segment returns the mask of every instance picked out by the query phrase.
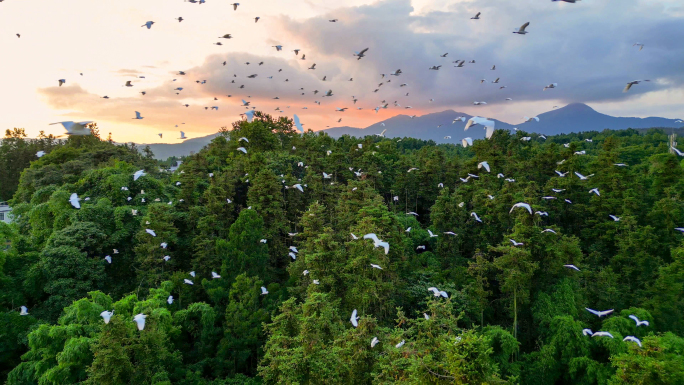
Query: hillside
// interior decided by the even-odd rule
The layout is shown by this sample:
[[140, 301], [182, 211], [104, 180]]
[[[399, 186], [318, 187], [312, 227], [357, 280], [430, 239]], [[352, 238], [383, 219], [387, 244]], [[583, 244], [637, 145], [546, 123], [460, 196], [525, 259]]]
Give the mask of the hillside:
[[[12, 204], [16, 217], [11, 225], [0, 224], [0, 245], [7, 245], [0, 255], [0, 335], [6, 336], [0, 348], [0, 381], [9, 385], [50, 383], [250, 385], [269, 384], [452, 384], [456, 382], [479, 384], [676, 384], [684, 382], [681, 348], [684, 344], [684, 161], [668, 151], [667, 134], [655, 130], [644, 136], [636, 130], [592, 132], [522, 140], [524, 133], [499, 130], [488, 140], [476, 140], [473, 146], [438, 145], [418, 139], [348, 138], [298, 134], [288, 122], [258, 119], [254, 123], [240, 122], [231, 138], [219, 137], [183, 163], [176, 172], [161, 171], [159, 162], [92, 136], [70, 137], [24, 168]], [[16, 138], [14, 148], [22, 151], [22, 138]], [[632, 317], [649, 322], [639, 327]]]

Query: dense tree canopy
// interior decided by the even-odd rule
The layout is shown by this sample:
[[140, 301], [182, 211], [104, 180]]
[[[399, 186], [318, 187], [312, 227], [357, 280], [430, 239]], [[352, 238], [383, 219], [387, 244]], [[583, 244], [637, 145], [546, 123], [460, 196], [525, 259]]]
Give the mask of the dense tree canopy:
[[[0, 271], [0, 380], [9, 384], [336, 384], [492, 384], [684, 384], [684, 234], [674, 228], [684, 227], [684, 161], [668, 151], [666, 134], [659, 130], [589, 132], [545, 138], [533, 133], [499, 131], [467, 148], [410, 139], [332, 137], [311, 132], [296, 134], [289, 120], [257, 113], [254, 122], [238, 121], [203, 150], [187, 158], [175, 173], [133, 148], [90, 137], [26, 140], [20, 130], [9, 132], [0, 149], [2, 177], [1, 199], [11, 198], [15, 219], [11, 225], [0, 224]], [[371, 232], [390, 245], [388, 252], [362, 236]], [[139, 313], [147, 316], [144, 330], [139, 330], [132, 318]], [[599, 318], [584, 308], [614, 311]], [[69, 203], [72, 192], [80, 196], [80, 210]], [[354, 309], [359, 316], [357, 328], [349, 321]], [[100, 314], [104, 311], [114, 312], [108, 324]], [[513, 204], [527, 202], [534, 214]], [[147, 174], [134, 181], [133, 173], [142, 169]], [[29, 315], [20, 315], [19, 306], [27, 306]], [[639, 326], [630, 316], [650, 322]], [[486, 161], [492, 172], [477, 165]], [[48, 154], [36, 159], [38, 149]], [[641, 345], [623, 338], [636, 337]]]

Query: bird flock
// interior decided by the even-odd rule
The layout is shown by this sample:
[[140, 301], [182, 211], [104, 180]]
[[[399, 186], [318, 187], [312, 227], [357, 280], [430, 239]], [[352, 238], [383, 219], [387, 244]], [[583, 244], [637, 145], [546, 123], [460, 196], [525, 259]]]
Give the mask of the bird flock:
[[[476, 126], [481, 126], [485, 132], [485, 138], [489, 139], [495, 131], [495, 122], [485, 117], [475, 116], [470, 118], [462, 117], [452, 120], [452, 124], [459, 122], [465, 123], [464, 131]], [[50, 124], [61, 124], [66, 131], [66, 135], [90, 135], [89, 125], [94, 121], [65, 121]], [[381, 249], [386, 256], [390, 251], [390, 243], [381, 239], [374, 232], [363, 235], [362, 240], [371, 240], [373, 249]], [[548, 213], [540, 210], [535, 210], [531, 204], [524, 202], [518, 202], [511, 207], [509, 214], [523, 210], [530, 215], [536, 215], [548, 217]], [[381, 81], [374, 89], [373, 93], [378, 93], [384, 84], [387, 89], [394, 79], [398, 79], [403, 73], [400, 68], [390, 73], [379, 75]], [[245, 95], [241, 100], [240, 106], [246, 110], [242, 115], [249, 121], [253, 121], [256, 108], [249, 99], [250, 95]], [[301, 60], [309, 60], [301, 49], [285, 50], [285, 45], [278, 44], [271, 47], [284, 55], [291, 51]], [[324, 87], [321, 91], [300, 89], [302, 97], [308, 92], [315, 96], [321, 94], [321, 99], [334, 96], [332, 88]], [[562, 198], [563, 189], [553, 189], [553, 195], [539, 197], [545, 201], [563, 199], [566, 204], [573, 204], [570, 200]], [[449, 299], [449, 293], [436, 287], [428, 287], [427, 291], [437, 298]], [[614, 337], [609, 331], [600, 331], [594, 332], [589, 329], [584, 329], [582, 334], [593, 337]], [[232, 83], [236, 88], [236, 92], [242, 92], [250, 80], [241, 81], [234, 73]], [[147, 314], [137, 314], [133, 319], [140, 331], [144, 331]], [[350, 54], [359, 61], [373, 53], [368, 48], [364, 48]], [[512, 32], [518, 35], [525, 35], [530, 33], [530, 22], [526, 22]], [[613, 313], [614, 309], [598, 311], [586, 307], [586, 310], [600, 318], [609, 316]], [[82, 199], [74, 192], [69, 198], [69, 203], [76, 209], [80, 209]], [[477, 164], [477, 169], [490, 174], [493, 168], [488, 161], [484, 160]], [[248, 154], [249, 138], [243, 137], [237, 141], [245, 144], [235, 150], [244, 154]], [[353, 327], [358, 327], [361, 319], [356, 308], [354, 309], [349, 320]], [[464, 177], [460, 178], [461, 183], [468, 183], [482, 176], [469, 173]], [[105, 310], [100, 314], [105, 324], [109, 323], [114, 311]], [[635, 321], [636, 326], [649, 326], [649, 320], [639, 320], [634, 314], [628, 317]], [[294, 124], [300, 133], [304, 132], [303, 124], [295, 113], [293, 117]], [[288, 255], [292, 260], [296, 260], [299, 252], [295, 246], [289, 246]], [[623, 91], [628, 92], [633, 86], [650, 80], [635, 80], [627, 83]], [[381, 109], [388, 109], [390, 103], [383, 99], [373, 110], [377, 113]], [[469, 214], [473, 221], [482, 225], [486, 225], [481, 217], [474, 211]], [[594, 194], [596, 199], [601, 199], [601, 194], [598, 188], [587, 186], [589, 194]], [[582, 181], [591, 181], [592, 174], [585, 176], [575, 170], [574, 175]], [[466, 64], [466, 60], [458, 59], [451, 62], [454, 68], [461, 68]], [[139, 170], [132, 175], [134, 182], [148, 174], [143, 170]], [[554, 170], [558, 178], [571, 177], [570, 171]], [[635, 343], [641, 348], [641, 341], [633, 336], [626, 336], [623, 341]], [[298, 183], [284, 188], [293, 188], [303, 193], [307, 185]], [[576, 272], [582, 272], [579, 266], [569, 263], [562, 266]], [[269, 76], [269, 80], [289, 82], [289, 78], [281, 79], [275, 79], [283, 70], [279, 69], [277, 74]], [[516, 179], [498, 173], [496, 178], [502, 178], [509, 183], [515, 183]], [[147, 20], [141, 27], [151, 30], [157, 22]], [[558, 83], [550, 83], [542, 88], [542, 91], [552, 90], [558, 87]], [[469, 137], [462, 140], [463, 147], [473, 146], [473, 139]], [[524, 243], [509, 238], [512, 247], [525, 247]], [[444, 64], [436, 64], [429, 67], [427, 71], [440, 71]], [[152, 238], [157, 238], [157, 232], [153, 229], [148, 228], [144, 231]], [[352, 107], [335, 107], [334, 112], [342, 114]], [[107, 254], [103, 259], [109, 264], [116, 263], [116, 259]], [[308, 67], [308, 71], [325, 71], [313, 63]], [[135, 120], [144, 120], [143, 113], [134, 110]], [[228, 40], [235, 38], [231, 33], [226, 33], [218, 38]], [[483, 18], [483, 13], [479, 12], [469, 19], [476, 21]], [[380, 264], [370, 263], [370, 269], [384, 270]], [[362, 178], [365, 173], [359, 169], [355, 171], [350, 168], [358, 178]], [[29, 315], [27, 307], [20, 306], [20, 315]], [[322, 172], [323, 181], [332, 179], [333, 175]], [[380, 341], [378, 337], [373, 337], [370, 343], [372, 348]], [[539, 121], [538, 117], [524, 117], [525, 122]], [[205, 106], [205, 110], [219, 111], [219, 106]], [[542, 233], [557, 235], [555, 230], [546, 228]], [[428, 230], [429, 238], [436, 238], [441, 235]], [[129, 79], [123, 86], [130, 88], [136, 85]], [[458, 236], [453, 231], [446, 231], [441, 234], [447, 236]], [[473, 106], [486, 105], [487, 101], [474, 101]], [[609, 219], [616, 222], [620, 221], [620, 217], [610, 214]], [[240, 8], [240, 3], [232, 3], [233, 10], [238, 12]], [[184, 71], [179, 71], [175, 76], [184, 77], [190, 75]], [[211, 272], [211, 279], [221, 279], [220, 275], [215, 272]], [[185, 278], [183, 284], [194, 285], [193, 279]], [[191, 3], [203, 4], [206, 0], [185, 0]], [[269, 295], [267, 287], [261, 287], [261, 295]], [[492, 80], [489, 84], [501, 84], [501, 77]], [[186, 88], [178, 86], [174, 90], [179, 95]], [[255, 73], [245, 78], [254, 80], [261, 74]], [[67, 83], [67, 79], [58, 79], [58, 87]], [[169, 243], [162, 241], [159, 247], [166, 250]], [[575, 4], [577, 0], [551, 0]], [[350, 101], [354, 106], [358, 100], [355, 96], [351, 96]], [[206, 84], [207, 80], [195, 80], [196, 84], [202, 85]], [[440, 59], [448, 58], [449, 52], [438, 55]], [[638, 46], [640, 51], [644, 48], [644, 44], [635, 42], [634, 46]], [[165, 255], [162, 259], [166, 263], [171, 259], [171, 255]], [[194, 271], [187, 273], [191, 278], [196, 279], [196, 273]], [[408, 168], [407, 173], [419, 170], [417, 167]], [[401, 348], [406, 341], [403, 340], [394, 346]], [[319, 81], [329, 81], [326, 75], [322, 75]], [[180, 139], [186, 139], [185, 132], [180, 131]], [[399, 88], [409, 87], [408, 83], [400, 83]], [[316, 274], [308, 270], [304, 270], [303, 275]], [[181, 23], [185, 20], [182, 16], [174, 19]], [[490, 71], [497, 71], [497, 65], [491, 65]], [[586, 151], [577, 151], [575, 155], [585, 155]], [[330, 19], [329, 23], [338, 23], [339, 19]], [[477, 63], [474, 59], [467, 61], [468, 65]], [[398, 101], [394, 101], [392, 106], [400, 108]], [[169, 296], [167, 302], [173, 304], [173, 296]], [[362, 144], [358, 144], [356, 151], [363, 150]], [[360, 240], [356, 235], [351, 234], [352, 240]], [[679, 156], [684, 156], [682, 152], [673, 148]], [[407, 212], [406, 215], [419, 216], [414, 212]], [[219, 41], [212, 44], [221, 46], [225, 44]], [[425, 250], [425, 245], [420, 245], [417, 250]], [[313, 284], [319, 284], [319, 279], [312, 279]], [[256, 16], [253, 22], [258, 23], [261, 18]], [[46, 154], [42, 151], [35, 155], [40, 157]], [[321, 105], [321, 101], [314, 99], [314, 104]], [[615, 167], [627, 167], [627, 165], [620, 163]], [[486, 79], [481, 79], [480, 84], [487, 84]], [[261, 239], [260, 243], [268, 243], [267, 239]], [[675, 228], [684, 234], [684, 228]], [[406, 234], [412, 231], [410, 227], [405, 230]], [[562, 169], [563, 160], [557, 164]], [[137, 210], [132, 210], [132, 215], [137, 215]], [[303, 163], [299, 162], [299, 167], [306, 167]], [[119, 254], [117, 250], [113, 250], [113, 255]], [[530, 137], [526, 137], [521, 140], [529, 141]], [[490, 201], [497, 198], [489, 195]], [[379, 136], [384, 138], [385, 130]], [[398, 202], [398, 197], [394, 196], [393, 200]], [[253, 63], [247, 62], [243, 64], [248, 66]], [[146, 95], [146, 91], [141, 91], [142, 96]], [[82, 201], [90, 201], [89, 196]], [[145, 203], [145, 198], [141, 198], [141, 203]], [[288, 233], [293, 237], [298, 233]], [[410, 109], [412, 106], [405, 106], [404, 109]], [[443, 188], [444, 184], [440, 183], [438, 187]], [[463, 208], [464, 201], [458, 205]], [[429, 315], [424, 314], [425, 318], [430, 319]], [[227, 199], [227, 204], [231, 203], [231, 199]], [[276, 94], [273, 99], [280, 99]], [[257, 67], [265, 63], [259, 62]], [[107, 95], [102, 99], [110, 99]], [[185, 107], [189, 107], [188, 103], [183, 105]], [[276, 111], [283, 112], [278, 107]], [[128, 197], [129, 202], [134, 198]], [[362, 110], [361, 106], [355, 109]], [[227, 65], [225, 60], [222, 65]], [[505, 89], [506, 85], [499, 88]], [[327, 154], [332, 154], [328, 149]], [[145, 195], [143, 190], [140, 195]], [[143, 75], [138, 79], [144, 79]], [[347, 81], [353, 81], [352, 77]], [[127, 187], [121, 189], [127, 191]], [[209, 178], [214, 176], [210, 173]], [[22, 37], [17, 33], [18, 38]]]
[[[317, 78], [322, 83], [314, 89], [308, 89], [298, 86], [291, 86], [292, 93], [296, 93], [305, 98], [301, 103], [311, 103], [322, 107], [323, 97], [330, 97], [334, 95], [332, 87], [342, 81], [349, 82], [354, 81], [353, 77], [340, 75], [334, 81], [324, 72], [330, 69], [318, 67], [311, 52], [307, 58], [307, 53], [299, 48], [288, 47], [284, 44], [277, 44], [269, 46], [284, 57], [293, 53], [301, 61], [311, 60], [311, 65], [307, 67], [307, 72], [323, 74]], [[230, 86], [235, 88], [233, 92], [243, 94], [241, 98], [242, 104], [230, 103], [228, 105], [244, 107], [246, 111], [240, 114], [250, 122], [257, 107], [244, 99], [252, 98], [247, 91], [254, 88], [252, 80], [261, 77], [273, 82], [295, 83], [299, 79], [290, 79], [288, 75], [283, 74], [283, 69], [279, 68], [277, 72], [269, 73], [264, 76], [263, 70], [250, 74], [243, 78], [233, 71]], [[392, 87], [403, 73], [401, 69], [397, 69], [392, 72], [379, 74], [379, 83], [370, 87], [371, 95]], [[64, 127], [67, 135], [87, 135], [89, 131], [87, 126], [92, 121], [82, 122], [65, 121], [52, 124], [61, 123]], [[172, 88], [176, 95], [182, 95], [183, 90], [192, 86], [192, 80], [184, 81], [193, 73], [180, 69], [171, 80], [184, 85]], [[391, 101], [379, 97], [380, 101], [374, 106], [365, 110], [377, 112], [382, 109], [388, 109], [392, 106], [401, 109], [412, 109], [411, 105], [402, 106], [398, 100]], [[494, 122], [482, 117], [476, 116], [466, 122], [465, 129], [477, 124], [485, 126], [486, 138], [490, 137], [494, 127]], [[169, 20], [147, 20], [141, 26], [146, 32], [152, 30], [160, 23], [174, 23], [179, 24], [177, 28], [183, 28], [182, 22], [187, 19], [181, 16]], [[363, 110], [364, 107], [357, 106], [358, 98], [351, 94], [348, 100], [353, 106], [335, 107], [330, 110], [341, 114], [350, 109]], [[428, 66], [427, 71], [440, 71], [448, 64], [444, 61], [449, 59], [449, 51], [435, 56], [444, 62]], [[513, 30], [513, 34], [521, 35], [522, 40], [526, 34], [534, 33], [531, 21], [526, 21], [520, 27]], [[232, 39], [238, 38], [232, 33], [223, 33], [213, 44], [219, 46], [227, 46]], [[456, 59], [450, 61], [454, 68], [463, 68], [466, 64], [478, 66], [476, 59]], [[348, 53], [358, 61], [374, 53], [369, 47]], [[493, 80], [480, 79], [480, 84], [496, 84], [500, 90], [508, 89], [507, 85], [502, 84], [502, 77], [497, 77]], [[125, 82], [124, 87], [130, 88], [144, 85], [145, 75]], [[252, 11], [239, 3], [231, 3], [233, 11], [242, 14]], [[628, 92], [632, 86], [651, 81], [647, 79], [628, 81], [622, 92]], [[474, 16], [470, 17], [471, 23], [478, 23], [487, 16], [478, 11]], [[543, 91], [552, 90], [558, 87], [558, 83], [551, 83], [542, 87]], [[217, 105], [203, 106], [204, 110], [219, 111], [221, 106]], [[335, 18], [328, 20], [331, 28], [335, 28], [335, 24], [345, 21]], [[295, 114], [296, 128], [304, 133], [303, 125]], [[247, 66], [255, 64], [257, 68], [262, 67], [266, 62], [252, 63], [248, 61], [242, 65]], [[207, 79], [196, 79], [194, 86], [207, 84]], [[193, 4], [204, 4], [207, 0], [185, 0]], [[576, 4], [580, 0], [551, 0], [572, 4]], [[474, 101], [473, 106], [482, 106], [487, 105], [487, 101]], [[136, 120], [144, 119], [140, 111], [134, 111]], [[637, 42], [632, 47], [638, 47], [640, 51], [644, 49], [645, 44]], [[398, 88], [411, 89], [408, 83], [399, 83]], [[492, 71], [497, 71], [497, 64], [492, 64], [485, 67]], [[68, 79], [58, 79], [58, 87], [66, 84]], [[256, 25], [261, 20], [260, 16], [246, 16], [252, 17]], [[523, 121], [528, 122], [534, 120], [539, 121], [538, 117], [529, 118], [525, 117]], [[222, 101], [224, 97], [214, 96], [212, 102]], [[332, 121], [338, 123], [342, 122], [342, 117], [337, 117]], [[279, 106], [274, 109], [279, 113], [284, 113], [283, 109]], [[225, 60], [216, 64], [225, 66], [229, 63]], [[272, 100], [280, 100], [280, 95], [273, 95]], [[179, 104], [179, 107], [191, 107], [188, 103]], [[186, 139], [185, 134], [182, 130], [179, 139]], [[512, 97], [505, 97], [504, 101], [513, 101]], [[148, 92], [145, 91], [138, 92], [144, 97]], [[410, 92], [403, 92], [404, 97], [409, 97]], [[234, 94], [227, 94], [225, 98], [230, 99]], [[429, 98], [428, 103], [434, 102], [435, 98]], [[303, 106], [302, 109], [308, 110], [310, 106]], [[102, 99], [111, 99], [106, 94]], [[313, 101], [307, 97], [313, 95]], [[464, 146], [471, 143], [464, 141]], [[19, 39], [22, 34], [16, 34]], [[266, 71], [274, 71], [273, 68]], [[292, 107], [288, 104], [286, 108]], [[158, 136], [163, 137], [160, 132]]]

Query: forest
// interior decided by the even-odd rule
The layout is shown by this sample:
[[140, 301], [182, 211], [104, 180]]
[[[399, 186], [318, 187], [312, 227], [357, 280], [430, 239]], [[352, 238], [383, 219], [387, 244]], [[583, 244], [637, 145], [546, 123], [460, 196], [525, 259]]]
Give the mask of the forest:
[[0, 382], [11, 384], [438, 384], [684, 384], [684, 161], [669, 149], [667, 132], [659, 129], [592, 132], [545, 137], [530, 132], [497, 130], [489, 140], [476, 140], [468, 147], [378, 136], [333, 138], [318, 132], [297, 133], [291, 120], [256, 112], [253, 122], [237, 121], [199, 153], [186, 157], [175, 173], [148, 152], [92, 135], [59, 140], [48, 135], [29, 140], [21, 129], [8, 130], [0, 148], [0, 197], [13, 207], [14, 222], [0, 225]]

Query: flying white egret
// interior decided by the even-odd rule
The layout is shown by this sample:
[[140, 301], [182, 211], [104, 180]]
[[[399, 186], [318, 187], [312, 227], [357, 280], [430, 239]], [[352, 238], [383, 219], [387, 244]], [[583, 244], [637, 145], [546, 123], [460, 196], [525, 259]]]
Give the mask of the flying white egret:
[[563, 265], [564, 267], [576, 270], [576, 271], [580, 271], [580, 269], [574, 265], [572, 264], [566, 264], [568, 265]]
[[635, 343], [638, 344], [639, 347], [642, 347], [642, 345], [641, 341], [637, 338], [633, 336], [628, 336], [624, 337], [623, 341], [630, 341]]
[[215, 272], [213, 271], [211, 272], [212, 276], [212, 279], [218, 279], [222, 277]]
[[519, 34], [523, 35], [528, 33], [526, 30], [527, 27], [529, 26], [530, 22], [525, 22], [520, 28], [515, 31], [512, 33]]
[[36, 154], [37, 157], [39, 158], [45, 155], [46, 154], [45, 151], [38, 151]]
[[77, 194], [78, 193], [72, 193], [69, 200], [70, 204], [74, 207], [78, 209], [80, 209], [81, 208], [80, 203], [80, 199]]
[[379, 239], [376, 234], [372, 233], [371, 233], [364, 235], [363, 239], [372, 239], [374, 242], [374, 248], [383, 247], [385, 251], [385, 254], [388, 254], [390, 248], [389, 243]]
[[154, 231], [150, 229], [146, 229], [145, 231], [149, 234], [153, 236], [154, 237], [156, 237], [156, 235], [155, 231]]
[[[547, 91], [545, 90], [550, 89], [557, 88], [558, 84], [556, 83], [552, 83], [548, 85], [543, 88], [543, 91]], [[538, 121], [539, 121], [538, 117], [537, 120]]]
[[192, 281], [188, 279], [184, 279], [184, 283], [190, 285], [194, 285], [193, 281]]
[[615, 310], [613, 309], [602, 311], [597, 311], [589, 308], [585, 308], [585, 309], [593, 314], [597, 315], [599, 318], [610, 314]]
[[90, 135], [91, 133], [90, 129], [86, 127], [89, 124], [94, 122], [92, 121], [84, 121], [80, 122], [66, 121], [61, 122], [51, 123], [49, 125], [61, 124], [67, 132], [66, 131], [66, 135], [73, 135], [77, 136]]
[[590, 329], [586, 328], [585, 329], [584, 328], [582, 332], [583, 334], [583, 335], [587, 336], [587, 335], [591, 336], [593, 333], [594, 332]]
[[296, 114], [292, 117], [294, 118], [294, 123], [296, 127], [300, 132], [304, 133], [304, 130], [302, 125], [300, 122], [299, 118]]
[[592, 334], [592, 337], [601, 336], [606, 336], [612, 338], [614, 338], [612, 334], [608, 332], [599, 331]]
[[515, 247], [524, 245], [524, 243], [520, 242], [518, 242], [514, 241], [516, 240], [510, 239], [509, 240]]
[[593, 193], [597, 195], [598, 196], [600, 196], [600, 192], [599, 192], [598, 188], [596, 188], [589, 190], [590, 195], [592, 193]]
[[22, 316], [30, 314], [28, 312], [28, 308], [25, 306], [20, 306], [20, 315]]
[[373, 337], [372, 341], [371, 342], [371, 348], [374, 348], [375, 345], [378, 345], [376, 344], [380, 342], [379, 341], [377, 337]]
[[145, 176], [147, 174], [143, 171], [145, 170], [138, 170], [133, 174], [134, 180], [135, 181], [137, 181], [141, 176]]
[[262, 286], [261, 289], [261, 295], [265, 295], [269, 294], [268, 290], [266, 289], [267, 288]]
[[464, 131], [468, 130], [471, 126], [478, 125], [482, 125], [486, 131], [485, 136], [487, 139], [491, 138], [495, 128], [495, 122], [486, 118], [476, 116], [470, 118], [465, 126]]
[[136, 111], [135, 112], [136, 117], [131, 119], [135, 119], [140, 120], [145, 118], [143, 117], [142, 117], [140, 112]]
[[573, 172], [581, 179], [579, 180], [585, 180], [590, 179], [588, 178], [594, 175], [592, 174], [588, 176], [585, 176], [577, 172]]
[[636, 325], [637, 327], [642, 325], [649, 326], [649, 321], [641, 321], [634, 315], [629, 315], [629, 318], [633, 319], [636, 323]]
[[296, 260], [296, 254], [292, 252], [289, 252], [288, 255], [294, 260]]
[[350, 321], [354, 327], [358, 327], [358, 319], [361, 318], [357, 316], [357, 311], [355, 308], [351, 314]]
[[147, 317], [147, 315], [141, 314], [137, 314], [133, 319], [134, 322], [136, 322], [138, 330], [141, 331], [144, 329], [145, 325], [145, 320]]
[[487, 161], [483, 161], [483, 162], [478, 163], [478, 169], [485, 168], [487, 172], [490, 172], [490, 167]]
[[109, 312], [111, 311], [104, 310], [104, 311], [100, 313], [100, 315], [104, 320], [105, 324], [108, 324], [110, 320], [114, 313], [114, 311]]
[[243, 147], [238, 147], [237, 150], [242, 152], [246, 154], [247, 154], [247, 150]]
[[108, 255], [103, 258], [110, 264], [112, 263], [112, 261], [111, 256]]
[[371, 267], [376, 269], [383, 270], [381, 266], [374, 264], [370, 264]]
[[514, 204], [509, 212], [509, 214], [512, 213], [512, 212], [514, 209], [519, 207], [527, 209], [530, 214], [533, 214], [533, 210], [531, 208], [529, 204], [523, 202], [519, 202], [519, 203]]
[[481, 224], [482, 222], [482, 221], [475, 212], [471, 212], [470, 216], [474, 217], [476, 221], [480, 222]]
[[146, 23], [141, 26], [142, 27], [147, 27], [148, 30], [151, 29], [152, 25], [156, 22], [152, 21], [147, 21]]
[[397, 348], [400, 348], [404, 346], [405, 342], [405, 340], [403, 340], [394, 346]]
[[168, 299], [167, 297], [167, 302], [168, 304], [172, 304], [174, 300], [173, 296], [171, 295], [169, 295]]

